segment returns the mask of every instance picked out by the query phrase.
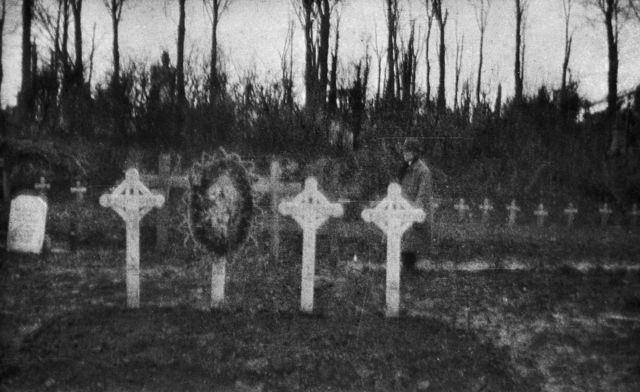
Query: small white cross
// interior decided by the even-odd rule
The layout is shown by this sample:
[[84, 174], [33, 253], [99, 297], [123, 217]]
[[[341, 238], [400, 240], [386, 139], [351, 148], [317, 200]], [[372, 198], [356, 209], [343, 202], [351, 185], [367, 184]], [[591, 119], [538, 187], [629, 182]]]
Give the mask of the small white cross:
[[601, 216], [601, 226], [606, 226], [609, 216], [613, 212], [609, 207], [608, 203], [604, 203], [602, 207], [598, 210]]
[[510, 205], [507, 205], [506, 208], [509, 212], [508, 220], [508, 224], [510, 227], [514, 225], [516, 220], [517, 213], [520, 212], [520, 208], [516, 205], [516, 201], [512, 200]]
[[537, 223], [538, 227], [543, 227], [546, 216], [548, 216], [548, 212], [544, 209], [543, 203], [540, 203], [534, 213], [537, 217]]
[[40, 193], [45, 194], [50, 188], [50, 184], [49, 184], [45, 182], [45, 178], [42, 176], [41, 175], [39, 183], [34, 184], [34, 188], [40, 192]]
[[572, 202], [570, 202], [568, 206], [564, 211], [564, 212], [567, 216], [567, 226], [570, 227], [572, 226], [575, 218], [575, 215], [579, 212]]
[[139, 227], [142, 217], [154, 207], [161, 207], [164, 203], [164, 196], [153, 194], [139, 179], [139, 175], [137, 169], [128, 169], [125, 174], [125, 180], [110, 194], [103, 194], [99, 199], [101, 206], [112, 208], [126, 223], [126, 275], [127, 297], [127, 307], [139, 308], [139, 297], [140, 293], [139, 280], [139, 238], [140, 232]]
[[395, 317], [399, 316], [400, 294], [400, 258], [402, 234], [416, 222], [425, 221], [426, 215], [422, 209], [413, 207], [407, 200], [402, 197], [400, 184], [392, 183], [388, 187], [387, 196], [377, 204], [375, 208], [363, 210], [361, 215], [365, 222], [372, 222], [376, 225], [385, 233], [387, 240], [386, 283], [386, 317]]
[[481, 204], [479, 208], [482, 210], [482, 222], [485, 223], [488, 221], [490, 212], [495, 209], [494, 208], [493, 206], [490, 202], [488, 198], [485, 198], [482, 205]]
[[306, 179], [304, 189], [290, 201], [284, 201], [279, 204], [278, 209], [281, 214], [290, 216], [303, 228], [303, 254], [301, 292], [301, 311], [309, 313], [313, 311], [314, 280], [315, 270], [316, 235], [319, 228], [329, 217], [338, 217], [343, 215], [343, 208], [341, 204], [337, 203], [331, 203], [318, 189], [318, 184], [316, 178], [310, 177]]
[[76, 194], [76, 199], [79, 203], [83, 200], [84, 194], [87, 190], [86, 187], [82, 186], [81, 187], [81, 183], [78, 179], [75, 186], [70, 188], [70, 192]]
[[638, 206], [635, 202], [632, 206], [631, 212], [629, 213], [631, 216], [631, 227], [634, 228], [636, 227], [637, 223], [637, 217], [640, 216], [640, 209], [639, 211]]
[[454, 205], [454, 210], [455, 208], [458, 212], [458, 217], [460, 221], [464, 220], [466, 214], [469, 209], [470, 209], [468, 205], [465, 204], [465, 202], [464, 198], [461, 198], [458, 204]]

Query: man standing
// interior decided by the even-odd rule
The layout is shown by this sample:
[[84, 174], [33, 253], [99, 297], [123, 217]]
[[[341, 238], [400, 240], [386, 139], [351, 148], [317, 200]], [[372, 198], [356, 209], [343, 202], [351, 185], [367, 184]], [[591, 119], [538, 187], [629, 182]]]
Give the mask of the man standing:
[[407, 138], [402, 147], [403, 163], [399, 175], [399, 180], [402, 190], [403, 197], [410, 201], [415, 207], [422, 208], [425, 212], [427, 217], [423, 223], [416, 223], [403, 235], [401, 260], [406, 270], [415, 273], [418, 253], [425, 251], [430, 246], [432, 224], [430, 210], [431, 207], [430, 202], [432, 195], [432, 187], [431, 172], [424, 161], [420, 157], [421, 144], [418, 139], [412, 138]]

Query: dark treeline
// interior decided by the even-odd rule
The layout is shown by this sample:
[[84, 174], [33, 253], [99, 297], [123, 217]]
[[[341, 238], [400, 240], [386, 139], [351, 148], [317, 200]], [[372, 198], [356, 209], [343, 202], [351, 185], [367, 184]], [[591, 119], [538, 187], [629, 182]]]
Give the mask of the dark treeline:
[[[82, 26], [82, 0], [23, 1], [24, 27], [34, 21], [50, 34], [51, 46], [39, 48], [25, 30], [23, 37], [23, 84], [16, 107], [3, 112], [7, 137], [51, 138], [156, 151], [173, 151], [193, 156], [221, 145], [250, 155], [271, 154], [291, 154], [309, 159], [323, 155], [362, 162], [353, 175], [395, 165], [395, 147], [406, 136], [422, 137], [427, 159], [433, 165], [443, 192], [508, 195], [525, 194], [532, 198], [545, 197], [545, 193], [580, 194], [597, 200], [610, 199], [624, 205], [640, 194], [640, 156], [638, 140], [640, 119], [640, 88], [621, 96], [617, 90], [617, 76], [611, 76], [607, 111], [589, 114], [588, 103], [577, 94], [579, 81], [572, 79], [567, 70], [572, 39], [567, 26], [565, 57], [562, 68], [563, 84], [557, 89], [542, 85], [529, 97], [523, 91], [526, 28], [517, 22], [514, 74], [516, 81], [515, 97], [503, 100], [502, 88], [491, 102], [482, 88], [482, 54], [490, 0], [478, 2], [476, 12], [481, 39], [477, 80], [463, 80], [460, 74], [463, 39], [457, 39], [456, 65], [446, 64], [444, 34], [449, 18], [446, 0], [425, 1], [427, 19], [426, 47], [417, 43], [426, 38], [417, 34], [412, 20], [405, 36], [400, 26], [401, 12], [397, 0], [384, 1], [388, 32], [387, 49], [374, 48], [374, 59], [367, 48], [363, 57], [338, 72], [339, 53], [339, 0], [294, 0], [305, 42], [304, 100], [294, 96], [292, 36], [296, 25], [292, 20], [281, 57], [281, 77], [266, 83], [249, 73], [231, 84], [218, 57], [217, 26], [232, 1], [212, 0], [204, 1], [211, 19], [212, 51], [205, 62], [184, 55], [184, 0], [179, 0], [178, 58], [172, 60], [166, 52], [154, 63], [120, 59], [117, 31], [126, 0], [104, 0], [114, 31], [112, 72], [93, 85], [93, 48], [83, 58], [81, 29], [76, 28], [71, 39], [69, 25]], [[422, 56], [419, 48], [426, 48], [426, 71], [440, 73], [434, 97], [428, 77], [425, 92], [418, 84], [416, 71]], [[611, 17], [611, 12], [623, 14], [622, 2], [595, 1], [593, 6], [602, 11], [604, 23], [621, 23], [622, 17]], [[444, 77], [446, 70], [456, 72], [454, 102], [447, 104]], [[515, 0], [514, 19], [526, 18], [528, 1]], [[437, 67], [429, 63], [429, 39], [440, 38], [431, 43], [439, 53]], [[565, 20], [568, 26], [572, 1], [565, 0]], [[610, 47], [611, 63], [617, 67], [617, 46]], [[372, 60], [377, 62], [378, 75], [370, 75]], [[617, 45], [617, 24], [610, 44]]]

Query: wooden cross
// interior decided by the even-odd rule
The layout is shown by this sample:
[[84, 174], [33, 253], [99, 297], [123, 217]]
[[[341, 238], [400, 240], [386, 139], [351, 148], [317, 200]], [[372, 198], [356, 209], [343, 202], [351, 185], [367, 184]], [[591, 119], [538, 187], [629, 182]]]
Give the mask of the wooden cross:
[[630, 224], [631, 222], [631, 227], [634, 228], [637, 226], [637, 217], [640, 216], [640, 209], [639, 211], [638, 206], [635, 202], [632, 206], [631, 212], [629, 214], [631, 215], [631, 219]]
[[609, 216], [613, 211], [609, 208], [608, 203], [604, 203], [602, 207], [598, 210], [601, 216], [601, 226], [604, 227], [608, 224], [607, 223]]
[[468, 205], [465, 204], [465, 200], [461, 197], [458, 204], [454, 205], [454, 210], [455, 208], [458, 212], [458, 219], [461, 223], [464, 220], [468, 210], [470, 209]]
[[517, 213], [520, 212], [520, 208], [516, 205], [516, 201], [512, 200], [510, 204], [511, 205], [506, 206], [506, 208], [509, 212], [508, 219], [508, 226], [510, 227], [514, 226], [516, 221]]
[[391, 183], [388, 187], [387, 195], [375, 208], [362, 210], [362, 218], [367, 222], [372, 222], [384, 232], [387, 238], [386, 283], [386, 317], [395, 317], [399, 316], [400, 294], [400, 262], [401, 242], [402, 234], [415, 223], [425, 221], [426, 213], [421, 209], [413, 207], [407, 200], [402, 197], [400, 184]]
[[482, 210], [482, 223], [485, 224], [488, 222], [490, 213], [494, 208], [492, 204], [490, 202], [488, 198], [485, 198], [482, 205], [481, 204], [479, 208]]
[[273, 160], [270, 165], [270, 177], [268, 181], [260, 180], [253, 186], [253, 190], [259, 193], [270, 193], [271, 197], [271, 213], [271, 255], [274, 261], [279, 260], [279, 244], [280, 240], [279, 233], [279, 220], [278, 207], [280, 199], [283, 195], [297, 194], [302, 191], [302, 186], [298, 183], [286, 183], [280, 182], [281, 171], [279, 161]]
[[139, 278], [140, 271], [139, 264], [139, 250], [140, 222], [143, 216], [155, 207], [161, 207], [164, 203], [164, 196], [154, 194], [140, 181], [138, 171], [132, 168], [126, 171], [125, 180], [110, 194], [103, 194], [99, 199], [101, 206], [112, 208], [125, 221], [126, 227], [126, 271], [127, 307], [138, 308], [140, 295]]
[[547, 212], [544, 208], [543, 203], [538, 204], [538, 208], [534, 211], [534, 215], [536, 215], [537, 219], [537, 225], [539, 228], [543, 228], [545, 219], [548, 215], [548, 210]]
[[303, 228], [302, 282], [301, 280], [301, 311], [309, 313], [313, 311], [314, 280], [315, 268], [316, 235], [319, 228], [329, 217], [338, 217], [343, 215], [343, 208], [341, 204], [337, 203], [330, 203], [328, 199], [318, 190], [318, 184], [316, 178], [310, 177], [306, 179], [303, 191], [296, 196], [290, 201], [284, 201], [277, 206], [281, 214], [290, 216]]
[[568, 206], [564, 211], [564, 212], [567, 216], [567, 227], [572, 227], [574, 222], [575, 217], [578, 213], [578, 209], [576, 208], [572, 202], [570, 202]]
[[85, 194], [87, 190], [85, 186], [81, 186], [81, 182], [77, 179], [76, 184], [76, 185], [70, 188], [70, 192], [75, 194], [76, 196], [76, 201], [78, 202], [82, 202], [84, 197], [84, 192]]
[[42, 176], [41, 175], [39, 183], [34, 184], [34, 188], [40, 193], [44, 195], [50, 188], [50, 184], [46, 183], [45, 178]]

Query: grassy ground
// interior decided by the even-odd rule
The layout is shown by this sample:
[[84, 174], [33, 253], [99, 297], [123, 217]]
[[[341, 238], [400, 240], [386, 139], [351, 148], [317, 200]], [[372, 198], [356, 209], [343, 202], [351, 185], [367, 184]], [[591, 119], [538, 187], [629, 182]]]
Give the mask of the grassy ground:
[[[0, 388], [7, 390], [256, 390], [315, 390], [544, 391], [637, 391], [640, 387], [640, 272], [597, 268], [585, 273], [569, 268], [535, 268], [525, 271], [444, 272], [428, 271], [417, 276], [402, 274], [402, 317], [397, 320], [384, 320], [384, 270], [366, 266], [383, 264], [385, 239], [374, 230], [363, 230], [339, 239], [337, 257], [330, 256], [327, 232], [319, 238], [314, 316], [303, 316], [298, 311], [300, 273], [300, 234], [283, 232], [281, 259], [274, 263], [267, 255], [268, 236], [260, 229], [229, 267], [226, 306], [215, 312], [208, 311], [208, 269], [179, 245], [162, 254], [153, 251], [153, 212], [144, 222], [142, 237], [141, 310], [125, 310], [124, 233], [117, 216], [97, 207], [85, 209], [79, 253], [50, 253], [43, 258], [10, 254], [2, 260], [0, 285], [2, 362]], [[498, 226], [460, 225], [440, 221], [434, 247], [427, 256], [435, 262], [461, 263], [481, 258], [497, 262], [507, 259], [539, 260], [541, 264], [563, 266], [569, 260], [587, 260], [597, 263], [615, 262], [624, 265], [637, 264], [638, 234], [613, 228], [603, 231], [584, 227], [572, 232], [556, 226], [542, 231], [527, 226], [508, 231]], [[65, 205], [52, 204], [49, 229], [55, 246], [64, 245], [66, 227], [73, 216]], [[172, 231], [172, 244], [181, 244], [180, 232]], [[355, 253], [360, 262], [350, 261]]]

